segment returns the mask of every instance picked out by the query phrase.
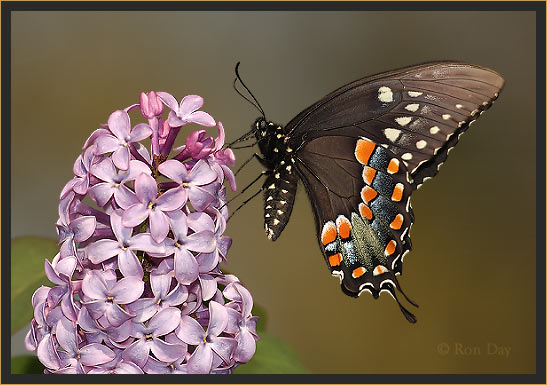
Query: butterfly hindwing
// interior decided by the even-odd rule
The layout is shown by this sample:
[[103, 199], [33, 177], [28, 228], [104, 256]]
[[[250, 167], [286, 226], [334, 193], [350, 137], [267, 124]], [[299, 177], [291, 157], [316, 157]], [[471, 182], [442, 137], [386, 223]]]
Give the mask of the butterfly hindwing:
[[316, 137], [297, 153], [296, 168], [310, 197], [315, 214], [320, 243], [325, 259], [333, 274], [340, 276], [343, 290], [348, 294], [356, 296], [366, 288], [376, 296], [382, 288], [383, 281], [387, 279], [396, 287], [394, 275], [401, 272], [401, 258], [410, 248], [408, 231], [413, 221], [409, 200], [412, 189], [407, 180], [407, 171], [404, 165], [391, 153], [386, 149], [365, 138], [356, 139], [342, 136]]

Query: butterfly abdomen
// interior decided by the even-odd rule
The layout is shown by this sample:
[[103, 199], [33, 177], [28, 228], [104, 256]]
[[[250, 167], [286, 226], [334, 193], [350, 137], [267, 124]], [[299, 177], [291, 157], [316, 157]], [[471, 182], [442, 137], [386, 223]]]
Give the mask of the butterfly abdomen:
[[266, 168], [266, 172], [268, 176], [262, 187], [264, 194], [264, 223], [266, 234], [269, 239], [274, 241], [278, 238], [288, 222], [293, 208], [297, 187], [298, 178], [295, 172], [294, 159], [293, 157], [294, 153], [287, 143], [287, 137], [284, 132], [283, 127], [272, 122], [268, 122], [262, 118], [255, 120], [256, 136], [259, 148], [264, 158], [263, 163]]
[[264, 217], [265, 229], [267, 236], [270, 240], [275, 241], [279, 236], [288, 222], [293, 208], [297, 187], [297, 176], [291, 171], [289, 172], [285, 169], [281, 169], [270, 174], [263, 185], [264, 193]]

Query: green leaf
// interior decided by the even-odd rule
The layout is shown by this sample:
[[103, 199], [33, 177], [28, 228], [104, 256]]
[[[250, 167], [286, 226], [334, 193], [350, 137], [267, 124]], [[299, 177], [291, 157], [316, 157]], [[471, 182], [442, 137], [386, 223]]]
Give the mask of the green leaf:
[[307, 374], [309, 372], [300, 361], [296, 354], [289, 345], [284, 342], [279, 338], [265, 332], [259, 333], [261, 340], [257, 342], [257, 349], [255, 354], [249, 362], [238, 367], [234, 370], [234, 374]]
[[44, 366], [40, 362], [36, 356], [22, 355], [22, 356], [11, 357], [11, 374], [43, 374]]
[[11, 333], [14, 333], [29, 323], [33, 316], [33, 310], [31, 300], [34, 291], [42, 285], [52, 285], [47, 279], [44, 270], [44, 261], [46, 258], [51, 261], [59, 250], [59, 247], [53, 239], [38, 237], [19, 237], [11, 240], [11, 329]]
[[261, 306], [254, 303], [253, 306], [252, 311], [252, 315], [254, 316], [258, 316], [259, 318], [257, 325], [257, 332], [261, 332], [266, 330], [267, 322], [268, 318], [266, 314], [266, 310]]

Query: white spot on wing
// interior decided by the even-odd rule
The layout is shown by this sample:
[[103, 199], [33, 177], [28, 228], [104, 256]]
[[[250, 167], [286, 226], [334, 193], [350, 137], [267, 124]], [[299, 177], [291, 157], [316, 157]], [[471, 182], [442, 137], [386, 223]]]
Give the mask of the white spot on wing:
[[422, 92], [410, 91], [409, 90], [408, 95], [411, 97], [417, 97], [423, 94]]
[[339, 277], [340, 281], [340, 283], [342, 283], [344, 276], [344, 272], [342, 271], [332, 271], [332, 275], [335, 276]]
[[400, 157], [404, 160], [411, 160], [413, 157], [414, 156], [410, 153], [405, 153]]
[[408, 124], [413, 119], [410, 117], [399, 117], [395, 119], [396, 123], [397, 123], [401, 126], [404, 126]]
[[430, 131], [431, 134], [437, 134], [440, 130], [438, 126], [435, 126], [431, 127], [429, 131]]
[[419, 107], [419, 104], [415, 103], [411, 104], [409, 104], [406, 106], [405, 107], [406, 110], [413, 112], [417, 111]]
[[459, 104], [456, 104], [455, 107], [459, 109], [463, 108], [463, 105]]
[[416, 146], [418, 149], [422, 149], [426, 147], [427, 143], [425, 140], [421, 140], [416, 143]]
[[390, 88], [385, 86], [383, 86], [378, 89], [378, 99], [382, 102], [386, 103], [394, 101], [393, 100], [393, 94]]
[[442, 117], [444, 120], [447, 120], [451, 118], [451, 115], [449, 114], [443, 114]]
[[387, 139], [388, 139], [392, 142], [395, 142], [401, 133], [401, 131], [397, 129], [390, 128], [386, 128], [384, 131], [384, 133]]

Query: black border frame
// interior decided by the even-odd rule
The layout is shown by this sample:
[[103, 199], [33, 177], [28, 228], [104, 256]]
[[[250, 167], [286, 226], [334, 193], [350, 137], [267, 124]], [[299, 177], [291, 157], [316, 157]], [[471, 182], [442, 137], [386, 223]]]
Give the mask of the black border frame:
[[[480, 1], [475, 2], [439, 1], [375, 1], [369, 2], [335, 1], [315, 2], [297, 1], [293, 2], [199, 1], [180, 2], [160, 1], [155, 2], [61, 1], [2, 1], [1, 6], [1, 126], [1, 200], [2, 210], [1, 224], [2, 232], [1, 257], [2, 318], [1, 331], [3, 338], [1, 349], [1, 383], [106, 383], [104, 375], [49, 376], [26, 374], [11, 374], [11, 340], [10, 336], [11, 302], [10, 296], [11, 280], [11, 61], [11, 12], [18, 11], [133, 11], [174, 10], [201, 11], [211, 10], [225, 11], [396, 11], [535, 11], [536, 17], [536, 160], [536, 374], [373, 374], [245, 375], [228, 376], [192, 375], [185, 377], [171, 376], [153, 377], [153, 382], [164, 383], [180, 383], [183, 378], [188, 383], [380, 383], [426, 383], [546, 383], [546, 331], [543, 326], [546, 322], [546, 258], [545, 194], [546, 190], [546, 119], [546, 34], [546, 3], [542, 1], [504, 1], [500, 2]], [[116, 382], [138, 384], [151, 382], [150, 376], [142, 375], [116, 376]]]

